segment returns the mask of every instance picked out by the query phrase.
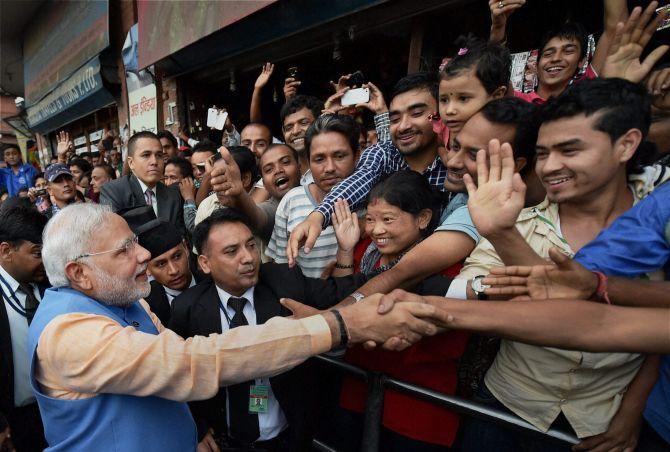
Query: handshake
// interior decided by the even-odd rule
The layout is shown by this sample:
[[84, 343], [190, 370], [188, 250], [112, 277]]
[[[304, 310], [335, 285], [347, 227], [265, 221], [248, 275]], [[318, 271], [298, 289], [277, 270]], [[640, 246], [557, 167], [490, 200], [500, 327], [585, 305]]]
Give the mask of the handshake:
[[[367, 349], [380, 345], [389, 350], [401, 351], [416, 343], [423, 337], [435, 335], [444, 330], [451, 317], [446, 311], [428, 303], [426, 298], [400, 290], [396, 290], [387, 295], [377, 294], [366, 297], [358, 302], [339, 308], [348, 339], [348, 345], [364, 343]], [[291, 299], [282, 299], [282, 304], [293, 312], [293, 318], [302, 318], [319, 314], [323, 315], [331, 329], [334, 347], [340, 344], [341, 326], [332, 312], [317, 310]]]

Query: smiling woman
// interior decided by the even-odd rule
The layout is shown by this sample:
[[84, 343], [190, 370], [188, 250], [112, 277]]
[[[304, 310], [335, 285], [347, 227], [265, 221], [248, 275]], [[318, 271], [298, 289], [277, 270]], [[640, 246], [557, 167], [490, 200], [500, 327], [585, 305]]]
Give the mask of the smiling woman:
[[[441, 204], [441, 192], [434, 190], [420, 173], [408, 169], [393, 174], [375, 186], [370, 193], [365, 222], [365, 231], [372, 241], [365, 251], [357, 271], [373, 277], [391, 268], [413, 247], [434, 230], [438, 218]], [[458, 332], [444, 334], [424, 341], [402, 352], [371, 351], [355, 348], [347, 352], [346, 360], [360, 367], [379, 372], [447, 394], [454, 394], [456, 389], [458, 360], [464, 351], [469, 335]], [[427, 443], [450, 446], [454, 440], [458, 426], [457, 414], [421, 401], [414, 400], [402, 394], [387, 390], [385, 394], [383, 424], [387, 429], [382, 435], [382, 443], [390, 440], [388, 430], [393, 431], [393, 441], [401, 441], [405, 450], [423, 450]], [[346, 210], [344, 201], [338, 201], [333, 219], [339, 247], [334, 277], [354, 273], [353, 249], [358, 241], [357, 217]], [[365, 384], [348, 378], [344, 383], [341, 400], [343, 408], [359, 412], [363, 410], [366, 392]], [[432, 283], [425, 282], [414, 288], [419, 293], [426, 294]]]

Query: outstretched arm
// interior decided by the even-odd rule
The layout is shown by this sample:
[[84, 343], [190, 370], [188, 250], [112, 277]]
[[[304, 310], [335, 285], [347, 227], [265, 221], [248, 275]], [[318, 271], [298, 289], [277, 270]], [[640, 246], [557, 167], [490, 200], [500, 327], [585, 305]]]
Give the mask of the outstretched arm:
[[634, 308], [606, 305], [588, 301], [572, 300], [520, 301], [465, 301], [436, 297], [424, 297], [397, 290], [381, 298], [380, 311], [403, 301], [426, 302], [447, 312], [449, 317], [443, 327], [484, 333], [530, 344], [596, 352], [633, 352], [666, 354], [670, 352], [670, 334], [667, 327], [670, 320], [670, 308]]

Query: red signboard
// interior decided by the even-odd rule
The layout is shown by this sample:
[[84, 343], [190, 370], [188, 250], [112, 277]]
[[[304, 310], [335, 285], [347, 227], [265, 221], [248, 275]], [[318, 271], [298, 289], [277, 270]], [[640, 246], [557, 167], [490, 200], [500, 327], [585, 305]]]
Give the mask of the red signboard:
[[138, 0], [139, 47], [138, 52], [139, 67], [144, 68], [216, 31], [221, 29], [275, 2], [277, 0], [247, 0], [241, 1], [229, 0], [225, 1], [195, 0], [168, 1]]

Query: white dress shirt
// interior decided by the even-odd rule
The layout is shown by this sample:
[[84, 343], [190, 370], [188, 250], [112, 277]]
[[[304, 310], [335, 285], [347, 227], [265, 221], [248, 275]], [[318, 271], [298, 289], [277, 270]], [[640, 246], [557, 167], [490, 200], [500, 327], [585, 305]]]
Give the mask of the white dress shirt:
[[[166, 294], [169, 305], [171, 306], [174, 299], [175, 298], [180, 295], [183, 291], [184, 290], [177, 290], [171, 289], [167, 286], [163, 286]], [[196, 283], [194, 278], [192, 275], [192, 278], [188, 288], [193, 287]]]
[[[28, 356], [28, 323], [25, 314], [25, 305], [26, 295], [19, 288], [19, 283], [0, 265], [0, 287], [7, 314], [12, 345], [14, 386], [14, 402], [16, 407], [24, 406], [36, 401], [30, 383], [30, 364]], [[40, 293], [31, 283], [35, 297], [41, 301]]]
[[[270, 383], [269, 378], [259, 378], [255, 380], [257, 385], [264, 385], [268, 386], [268, 412], [258, 414], [260, 436], [256, 441], [266, 441], [274, 438], [282, 432], [288, 425], [286, 418], [278, 402], [275, 397]], [[219, 308], [222, 332], [226, 332], [229, 328], [228, 319], [232, 319], [235, 314], [234, 309], [227, 304], [230, 297], [236, 298], [216, 285], [217, 292], [228, 316]], [[243, 313], [246, 318], [249, 325], [257, 325], [256, 315], [254, 301], [254, 289], [252, 286], [241, 296], [249, 301], [243, 307]], [[227, 397], [227, 423], [230, 428], [229, 398]]]
[[158, 217], [158, 205], [157, 207], [158, 201], [156, 191], [156, 187], [150, 188], [141, 180], [138, 177], [137, 179], [140, 185], [143, 195], [146, 201], [146, 192], [148, 188], [153, 194], [153, 198], [152, 209], [153, 209], [156, 216]]

